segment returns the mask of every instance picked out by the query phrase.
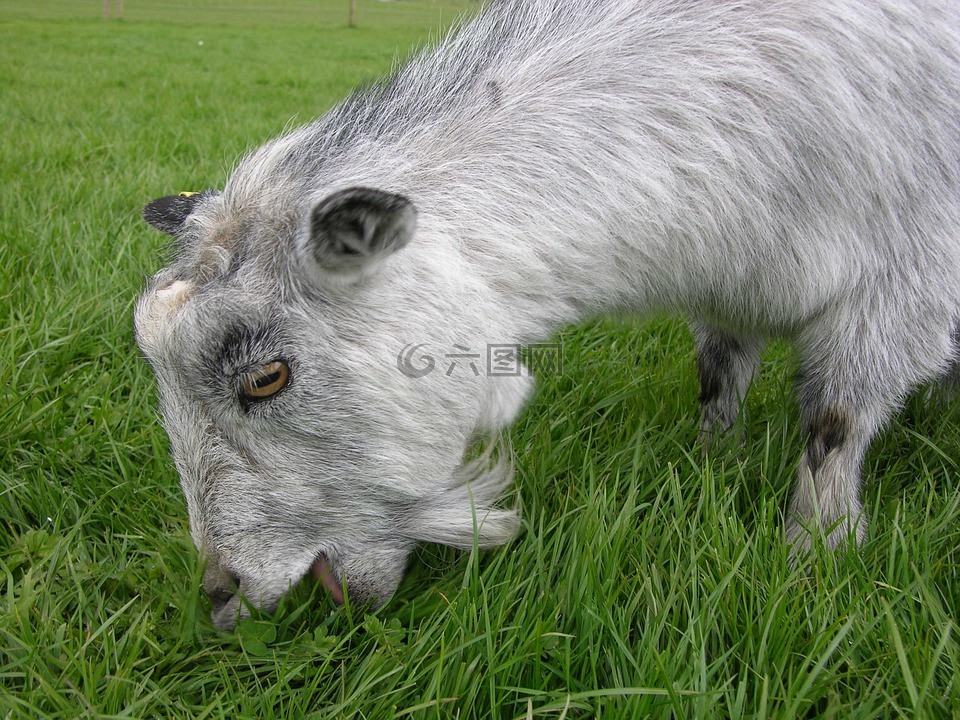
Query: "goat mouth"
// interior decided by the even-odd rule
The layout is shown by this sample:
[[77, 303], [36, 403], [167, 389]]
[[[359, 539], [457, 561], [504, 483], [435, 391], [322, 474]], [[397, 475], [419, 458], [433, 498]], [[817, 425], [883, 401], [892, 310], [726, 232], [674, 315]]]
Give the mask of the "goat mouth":
[[326, 557], [321, 555], [311, 564], [311, 574], [326, 587], [335, 602], [339, 605], [344, 605], [344, 600], [343, 590], [338, 579]]

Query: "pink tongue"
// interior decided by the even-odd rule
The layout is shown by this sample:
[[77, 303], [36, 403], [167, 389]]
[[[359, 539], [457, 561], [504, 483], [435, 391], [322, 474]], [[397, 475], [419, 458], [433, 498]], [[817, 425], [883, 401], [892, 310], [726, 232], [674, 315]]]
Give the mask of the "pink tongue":
[[311, 571], [313, 575], [317, 580], [321, 581], [328, 590], [336, 603], [342, 605], [344, 601], [343, 591], [334, 574], [330, 568], [325, 557], [321, 555], [311, 566]]

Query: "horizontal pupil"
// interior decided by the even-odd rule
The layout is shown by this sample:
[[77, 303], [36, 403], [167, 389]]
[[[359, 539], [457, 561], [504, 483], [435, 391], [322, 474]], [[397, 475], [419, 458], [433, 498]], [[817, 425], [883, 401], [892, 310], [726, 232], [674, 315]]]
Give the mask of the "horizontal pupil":
[[238, 391], [241, 401], [245, 403], [252, 403], [266, 400], [274, 396], [284, 389], [289, 379], [289, 368], [283, 360], [277, 360], [266, 364], [256, 369], [252, 369], [240, 375]]
[[281, 377], [281, 373], [277, 370], [276, 372], [262, 376], [253, 381], [253, 386], [257, 389], [263, 389], [277, 382]]

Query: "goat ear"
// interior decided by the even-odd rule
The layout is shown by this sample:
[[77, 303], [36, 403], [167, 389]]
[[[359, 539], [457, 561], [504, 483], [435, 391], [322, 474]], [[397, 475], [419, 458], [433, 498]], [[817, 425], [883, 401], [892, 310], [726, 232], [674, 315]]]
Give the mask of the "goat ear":
[[182, 193], [178, 195], [161, 197], [147, 204], [144, 208], [142, 214], [145, 221], [157, 229], [171, 235], [176, 235], [181, 227], [197, 205], [207, 193]]
[[383, 259], [404, 247], [412, 238], [415, 230], [417, 213], [413, 203], [404, 196], [369, 188], [350, 188], [330, 195], [315, 206], [311, 212], [309, 231], [309, 252], [313, 260], [324, 275], [348, 284], [371, 273]]

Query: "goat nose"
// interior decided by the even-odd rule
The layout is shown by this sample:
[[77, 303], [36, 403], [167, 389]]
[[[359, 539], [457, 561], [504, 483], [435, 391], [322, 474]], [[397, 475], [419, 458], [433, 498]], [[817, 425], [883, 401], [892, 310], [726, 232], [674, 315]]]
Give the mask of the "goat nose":
[[211, 601], [213, 613], [217, 613], [225, 607], [238, 591], [240, 586], [240, 578], [211, 559], [204, 573], [203, 584], [204, 591]]

